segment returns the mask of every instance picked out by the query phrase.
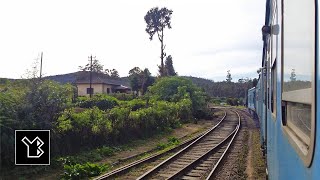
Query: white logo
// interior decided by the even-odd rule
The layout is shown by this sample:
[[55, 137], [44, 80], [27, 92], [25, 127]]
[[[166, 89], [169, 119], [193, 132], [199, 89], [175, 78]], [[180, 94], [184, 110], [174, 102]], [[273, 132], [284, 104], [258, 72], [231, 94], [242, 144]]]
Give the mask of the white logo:
[[[21, 141], [27, 146], [27, 157], [30, 158], [39, 158], [44, 152], [41, 148], [41, 146], [45, 143], [38, 137], [37, 137], [31, 141], [25, 136]], [[36, 148], [37, 146], [36, 154], [38, 155], [30, 155], [29, 152], [29, 148], [31, 147], [28, 147], [34, 143], [36, 143]]]

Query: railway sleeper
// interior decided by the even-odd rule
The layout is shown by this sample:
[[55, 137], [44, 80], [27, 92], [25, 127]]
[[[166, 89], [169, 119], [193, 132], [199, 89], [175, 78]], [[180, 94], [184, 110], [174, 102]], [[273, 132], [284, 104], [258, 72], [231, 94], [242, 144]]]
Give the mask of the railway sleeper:
[[198, 180], [199, 178], [188, 176], [184, 176], [180, 178], [183, 180]]
[[200, 173], [190, 172], [185, 175], [199, 178], [203, 175]]

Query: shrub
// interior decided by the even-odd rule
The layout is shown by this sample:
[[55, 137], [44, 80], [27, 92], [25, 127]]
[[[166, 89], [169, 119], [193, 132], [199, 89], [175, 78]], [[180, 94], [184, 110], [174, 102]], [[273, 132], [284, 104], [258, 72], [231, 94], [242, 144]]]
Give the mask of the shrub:
[[133, 94], [121, 93], [114, 93], [110, 95], [112, 96], [119, 100], [125, 101], [129, 101], [134, 99], [137, 97]]
[[107, 165], [102, 165], [86, 162], [88, 163], [82, 164], [68, 165], [64, 165], [64, 172], [62, 176], [62, 179], [78, 179], [91, 177], [99, 175], [104, 171], [108, 169], [110, 167]]
[[102, 110], [112, 109], [114, 107], [118, 105], [119, 105], [119, 101], [114, 97], [103, 94], [97, 94], [92, 97], [93, 98], [85, 97], [78, 97], [77, 101], [77, 105], [82, 108], [92, 108], [95, 106]]
[[201, 118], [201, 111], [207, 108], [206, 106], [206, 102], [205, 101], [206, 95], [201, 89], [197, 87], [189, 80], [185, 78], [181, 77], [166, 77], [159, 79], [154, 85], [149, 87], [149, 96], [156, 100], [162, 100], [172, 102], [178, 102], [183, 99], [190, 99], [192, 103], [192, 115], [197, 118]]

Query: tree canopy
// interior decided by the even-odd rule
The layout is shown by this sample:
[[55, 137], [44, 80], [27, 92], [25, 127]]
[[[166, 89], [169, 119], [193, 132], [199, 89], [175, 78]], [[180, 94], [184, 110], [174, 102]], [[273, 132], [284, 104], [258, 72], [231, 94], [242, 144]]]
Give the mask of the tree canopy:
[[231, 75], [230, 70], [227, 71], [227, 75], [226, 78], [227, 76], [226, 80], [227, 82], [231, 82], [232, 78]]
[[129, 71], [129, 79], [131, 87], [133, 91], [140, 91], [143, 95], [147, 90], [147, 88], [153, 84], [155, 80], [154, 77], [151, 76], [151, 74], [147, 68], [146, 68], [143, 70], [142, 71], [139, 67], [135, 67]]
[[165, 65], [166, 75], [167, 76], [173, 76], [177, 75], [177, 74], [174, 69], [173, 65], [172, 56], [170, 55], [166, 57]]
[[[103, 70], [104, 65], [103, 65], [98, 61], [100, 60], [94, 59], [92, 61], [92, 72], [100, 73], [106, 75], [107, 77], [116, 78], [120, 78], [118, 71], [115, 69], [107, 69]], [[91, 69], [90, 61], [89, 59], [89, 63], [88, 63], [84, 66], [79, 66], [79, 69], [82, 71], [90, 71]]]

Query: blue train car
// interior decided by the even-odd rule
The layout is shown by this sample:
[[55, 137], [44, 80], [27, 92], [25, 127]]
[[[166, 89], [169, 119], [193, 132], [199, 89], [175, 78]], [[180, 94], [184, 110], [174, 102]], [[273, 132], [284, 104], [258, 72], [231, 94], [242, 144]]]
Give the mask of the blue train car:
[[256, 100], [256, 92], [255, 87], [252, 88], [248, 90], [248, 96], [247, 94], [248, 100], [248, 105], [247, 105], [249, 109], [250, 110], [251, 110], [255, 111], [256, 103], [255, 98]]
[[[266, 9], [265, 24], [262, 29], [263, 35], [263, 52], [258, 84], [255, 88], [256, 98], [249, 98], [247, 103], [251, 105], [255, 104], [255, 110], [259, 118], [261, 130], [261, 138], [262, 144], [267, 160], [267, 170], [269, 179], [320, 179], [320, 124], [319, 120], [320, 110], [320, 106], [316, 105], [320, 102], [319, 90], [319, 80], [320, 76], [319, 69], [319, 32], [318, 1], [306, 0], [266, 0]], [[253, 92], [249, 90], [248, 94]]]

